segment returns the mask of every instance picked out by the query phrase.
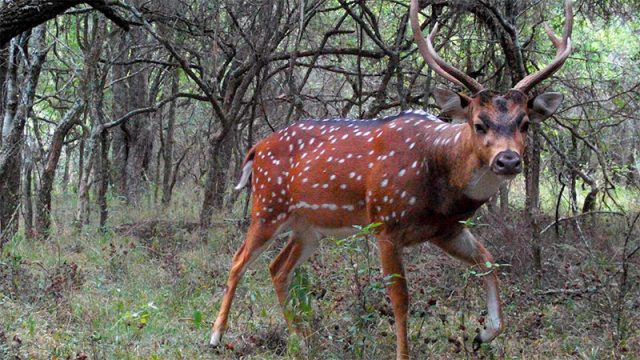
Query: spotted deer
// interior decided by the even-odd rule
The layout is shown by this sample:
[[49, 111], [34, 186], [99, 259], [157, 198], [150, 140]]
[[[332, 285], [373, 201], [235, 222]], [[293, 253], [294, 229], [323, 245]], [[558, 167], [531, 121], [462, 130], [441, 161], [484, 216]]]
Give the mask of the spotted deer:
[[[427, 39], [423, 38], [419, 21], [417, 0], [411, 0], [410, 17], [415, 39], [425, 62], [439, 75], [470, 90], [472, 97], [440, 88], [434, 91], [436, 101], [444, 113], [462, 123], [446, 123], [422, 110], [406, 111], [395, 116], [369, 120], [330, 119], [320, 120], [302, 120], [259, 141], [247, 154], [237, 190], [250, 184], [253, 195], [251, 222], [244, 242], [233, 258], [226, 288], [210, 342], [214, 346], [220, 344], [237, 285], [248, 265], [258, 257], [278, 234], [290, 231], [288, 243], [270, 265], [270, 272], [279, 302], [285, 307], [293, 270], [311, 256], [325, 237], [344, 237], [354, 233], [354, 226], [380, 222], [376, 236], [383, 276], [396, 275], [387, 287], [395, 318], [397, 359], [408, 359], [407, 320], [409, 298], [402, 258], [403, 248], [428, 241], [455, 257], [486, 270], [487, 263], [493, 263], [493, 257], [463, 224], [483, 204], [498, 191], [499, 187], [521, 172], [527, 130], [531, 122], [540, 122], [554, 113], [564, 97], [558, 93], [544, 93], [531, 98], [528, 94], [532, 87], [558, 70], [571, 52], [572, 11], [570, 0], [565, 5], [566, 19], [562, 38], [557, 38], [549, 28], [545, 29], [556, 49], [556, 55], [551, 64], [524, 78], [504, 94], [492, 92], [463, 72], [446, 63], [437, 55], [432, 44], [438, 28], [434, 27]], [[488, 317], [473, 346], [493, 340], [504, 329], [496, 273], [489, 271], [484, 278]], [[304, 328], [291, 323], [293, 329], [308, 335]]]

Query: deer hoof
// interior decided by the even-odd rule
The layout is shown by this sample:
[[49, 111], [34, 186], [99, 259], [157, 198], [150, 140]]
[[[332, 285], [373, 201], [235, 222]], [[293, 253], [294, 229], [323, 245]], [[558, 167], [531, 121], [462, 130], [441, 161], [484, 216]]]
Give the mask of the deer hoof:
[[210, 347], [214, 348], [218, 347], [221, 341], [222, 333], [222, 332], [218, 330], [219, 331], [214, 331], [211, 337], [209, 344]]

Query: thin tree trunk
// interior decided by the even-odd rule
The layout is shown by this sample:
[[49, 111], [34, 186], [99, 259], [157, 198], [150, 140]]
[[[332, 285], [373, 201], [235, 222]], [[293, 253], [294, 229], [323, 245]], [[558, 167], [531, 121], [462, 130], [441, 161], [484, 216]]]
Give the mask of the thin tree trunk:
[[172, 172], [172, 178], [169, 187], [169, 193], [172, 193], [173, 189], [176, 185], [180, 167], [182, 163], [185, 159], [189, 151], [190, 147], [186, 149], [182, 155], [178, 160], [176, 163]]
[[526, 152], [525, 161], [526, 196], [525, 203], [525, 210], [528, 217], [531, 230], [531, 249], [533, 257], [533, 261], [534, 267], [540, 277], [542, 272], [542, 248], [540, 243], [539, 214], [539, 199], [540, 195], [539, 190], [540, 160], [540, 147], [541, 141], [540, 128], [540, 124], [532, 123], [529, 140], [530, 142]]
[[75, 220], [76, 228], [82, 228], [83, 225], [88, 224], [89, 220], [89, 195], [91, 184], [89, 179], [93, 165], [94, 154], [95, 150], [95, 136], [91, 135], [84, 147], [84, 167], [81, 173], [80, 182], [78, 192], [78, 202]]
[[65, 193], [68, 191], [68, 187], [70, 176], [71, 168], [70, 170], [71, 148], [70, 146], [66, 146], [64, 151], [65, 155], [65, 160], [63, 172], [63, 176], [62, 181], [60, 187], [62, 192]]
[[76, 190], [78, 193], [81, 186], [83, 176], [84, 166], [84, 162], [85, 142], [86, 142], [84, 137], [79, 140], [81, 141], [80, 142], [78, 148], [78, 164], [77, 177]]
[[[166, 136], [164, 136], [163, 157], [164, 166], [163, 173], [162, 190], [163, 188], [162, 204], [166, 206], [170, 204], [172, 196], [172, 190], [171, 183], [173, 162], [174, 133], [176, 113], [176, 101], [174, 100], [169, 104], [169, 108], [167, 116], [167, 125]], [[179, 91], [179, 75], [178, 71], [174, 71], [172, 75], [171, 84], [171, 94], [174, 95]]]
[[108, 134], [105, 130], [100, 135], [100, 151], [99, 166], [96, 174], [97, 180], [96, 199], [99, 209], [99, 227], [103, 232], [106, 228], [106, 224], [108, 217], [108, 206], [106, 196], [108, 188], [109, 177], [108, 173], [109, 165], [109, 158], [108, 160], [109, 147]]
[[499, 197], [500, 199], [500, 210], [503, 214], [504, 213], [508, 212], [509, 208], [509, 196], [510, 186], [507, 184], [500, 187]]
[[[570, 180], [570, 202], [571, 214], [574, 216], [578, 214], [577, 191], [577, 176], [576, 172], [569, 168]], [[578, 162], [577, 153], [577, 138], [572, 135], [571, 138], [571, 146], [569, 152], [567, 156], [570, 162], [576, 166], [577, 166]]]
[[4, 119], [5, 107], [5, 81], [7, 78], [7, 73], [9, 61], [9, 43], [4, 45], [0, 46], [0, 150], [2, 147], [2, 142], [3, 138], [2, 133]]
[[[155, 163], [154, 170], [154, 176], [153, 180], [154, 184], [153, 199], [153, 205], [156, 206], [158, 202], [159, 198], [159, 191], [162, 185], [162, 179], [160, 175], [161, 163], [162, 157], [163, 157], [162, 153], [164, 152], [163, 146], [164, 145], [160, 144], [157, 150], [154, 154]], [[160, 114], [160, 118], [158, 122], [159, 124], [158, 131], [161, 135], [162, 131], [162, 114]]]
[[29, 238], [33, 237], [34, 233], [33, 224], [33, 209], [32, 186], [32, 181], [33, 161], [30, 154], [24, 159], [24, 173], [22, 186], [23, 198], [22, 215], [24, 223], [24, 228], [26, 237]]

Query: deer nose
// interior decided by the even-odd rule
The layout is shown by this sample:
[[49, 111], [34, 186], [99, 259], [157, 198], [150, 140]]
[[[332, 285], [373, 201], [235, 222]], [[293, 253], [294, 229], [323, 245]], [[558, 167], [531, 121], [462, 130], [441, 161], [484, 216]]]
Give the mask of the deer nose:
[[519, 154], [511, 150], [507, 150], [501, 152], [497, 154], [494, 160], [492, 167], [494, 173], [501, 175], [514, 175], [519, 174], [522, 170], [522, 163], [521, 158]]

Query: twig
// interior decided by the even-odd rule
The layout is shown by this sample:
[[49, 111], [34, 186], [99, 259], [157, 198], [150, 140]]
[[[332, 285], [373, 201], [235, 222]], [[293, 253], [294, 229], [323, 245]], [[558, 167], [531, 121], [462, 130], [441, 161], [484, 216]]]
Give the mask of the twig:
[[620, 216], [624, 216], [626, 215], [620, 212], [610, 211], [591, 211], [589, 212], [585, 212], [574, 216], [561, 218], [544, 227], [540, 232], [540, 234], [542, 234], [548, 230], [557, 223], [559, 223], [565, 221], [573, 220], [577, 218], [589, 215], [598, 214], [608, 214]]
[[573, 295], [579, 295], [587, 293], [596, 293], [599, 289], [594, 286], [592, 287], [583, 288], [577, 289], [550, 289], [538, 291], [535, 292], [536, 295], [554, 295], [558, 294]]
[[[636, 215], [629, 228], [629, 230], [625, 239], [623, 250], [626, 250], [634, 228], [636, 223], [639, 219], [640, 217], [640, 213], [636, 214]], [[638, 247], [629, 253], [628, 253], [624, 259], [625, 260], [627, 260], [634, 256], [640, 249], [640, 245]]]

